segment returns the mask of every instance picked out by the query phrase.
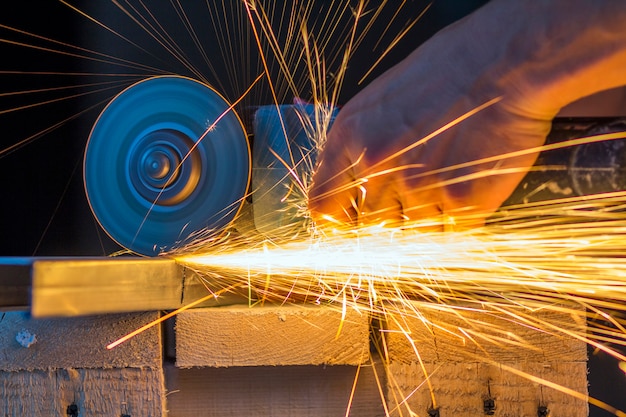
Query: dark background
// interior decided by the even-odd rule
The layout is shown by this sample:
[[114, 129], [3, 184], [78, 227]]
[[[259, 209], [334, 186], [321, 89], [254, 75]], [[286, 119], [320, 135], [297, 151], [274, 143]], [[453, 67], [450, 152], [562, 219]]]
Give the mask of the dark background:
[[[100, 26], [59, 2], [41, 2], [34, 14], [32, 5], [24, 2], [16, 3], [0, 17], [0, 24], [34, 34], [30, 36], [0, 26], [0, 53], [2, 57], [0, 72], [0, 112], [0, 125], [3, 130], [0, 140], [0, 174], [4, 181], [4, 202], [0, 210], [0, 255], [105, 255], [120, 249], [101, 229], [91, 214], [84, 194], [82, 178], [82, 156], [92, 126], [104, 105], [125, 87], [147, 76], [162, 74], [178, 74], [197, 78], [202, 77], [233, 102], [262, 70], [249, 27], [240, 28], [231, 9], [207, 11], [206, 2], [185, 2], [186, 17], [190, 19], [206, 55], [210, 57], [210, 66], [203, 61], [202, 52], [185, 28], [169, 3], [149, 9], [163, 30], [150, 21], [154, 31], [166, 34], [178, 43], [180, 51], [197, 69], [196, 74], [178, 61], [161, 43], [150, 36], [134, 21], [109, 2], [78, 1], [71, 4], [100, 21]], [[395, 8], [387, 7], [351, 59], [339, 102], [343, 103], [363, 87], [356, 83], [401, 29], [417, 17], [429, 3], [422, 0], [409, 0], [394, 19]], [[433, 4], [424, 16], [365, 80], [365, 85], [402, 58], [440, 28], [466, 14], [485, 1], [438, 1]], [[341, 57], [340, 40], [345, 40], [351, 28], [351, 18], [347, 12], [327, 47], [328, 66], [335, 69]], [[243, 118], [253, 106], [271, 103], [272, 99], [267, 83], [260, 82], [238, 109]], [[310, 99], [310, 90], [302, 64], [292, 71], [304, 99]], [[328, 12], [331, 0], [321, 0], [311, 14], [312, 21]], [[279, 99], [289, 103], [295, 94], [277, 81]], [[215, 30], [214, 25], [229, 28], [234, 43], [224, 46], [225, 35]], [[63, 87], [76, 86], [59, 90], [16, 95], [5, 95], [11, 92]], [[269, 62], [275, 80], [284, 79], [278, 74], [276, 62]], [[283, 42], [285, 31], [276, 26], [276, 33]], [[6, 150], [23, 141], [24, 145], [10, 152]], [[101, 86], [77, 87], [95, 83], [109, 83]], [[5, 71], [22, 71], [27, 73], [13, 74]], [[393, 20], [393, 24], [384, 32], [386, 25]], [[116, 77], [96, 74], [118, 74]], [[16, 111], [20, 106], [33, 106]], [[46, 49], [62, 51], [55, 54]], [[49, 100], [53, 103], [37, 105]]]
[[[0, 174], [3, 190], [0, 206], [0, 256], [16, 255], [25, 256], [106, 255], [120, 249], [101, 229], [91, 214], [84, 193], [82, 179], [82, 156], [91, 127], [106, 103], [125, 87], [146, 76], [169, 73], [198, 77], [168, 53], [163, 46], [118, 9], [104, 2], [81, 1], [72, 4], [98, 18], [102, 24], [123, 34], [125, 40], [58, 2], [37, 2], [36, 8], [29, 2], [15, 2], [0, 15], [0, 24], [35, 34], [36, 38], [5, 27], [0, 27], [0, 151]], [[211, 19], [217, 18], [206, 14], [206, 2], [184, 3], [188, 16], [202, 41], [202, 47], [211, 59], [211, 67], [203, 62], [202, 53], [169, 5], [151, 11], [173, 39], [180, 40], [180, 49], [206, 79], [228, 98], [233, 101], [260, 72], [260, 63], [253, 47], [249, 31], [241, 30], [240, 43], [220, 50], [221, 35], [212, 29]], [[439, 29], [469, 13], [486, 1], [436, 0], [423, 18], [377, 67], [366, 83], [397, 62]], [[372, 47], [381, 36], [384, 45], [427, 6], [427, 1], [408, 1], [391, 30], [382, 36], [384, 26], [393, 18], [393, 10], [389, 8], [355, 54], [348, 70], [340, 101], [344, 102], [362, 88], [357, 82], [383, 48]], [[590, 362], [591, 395], [626, 410], [625, 379], [614, 359], [592, 354]], [[260, 85], [242, 104], [240, 111], [272, 101], [267, 85]], [[323, 15], [330, 1], [318, 1], [313, 16]], [[50, 88], [58, 90], [15, 95], [6, 93]], [[279, 85], [281, 100], [290, 101], [292, 93]], [[611, 415], [591, 406], [591, 417]], [[233, 18], [227, 11], [220, 16], [225, 22]], [[83, 84], [110, 83], [99, 86], [75, 87]], [[303, 87], [302, 94], [305, 99], [310, 91]], [[110, 56], [118, 59], [115, 64], [103, 62], [110, 61]], [[304, 77], [302, 73], [294, 75], [303, 83]], [[62, 50], [59, 55], [45, 49]], [[345, 32], [338, 31], [337, 37], [345, 36]], [[52, 99], [50, 104], [35, 105]], [[236, 32], [239, 27], [226, 25]]]

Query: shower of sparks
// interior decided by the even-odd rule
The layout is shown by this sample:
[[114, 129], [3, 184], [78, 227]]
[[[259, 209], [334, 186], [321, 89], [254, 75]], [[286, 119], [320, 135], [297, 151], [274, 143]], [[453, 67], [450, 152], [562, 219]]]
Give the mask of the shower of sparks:
[[[418, 232], [423, 223], [394, 230], [383, 226], [363, 227], [355, 230], [335, 231], [322, 237], [276, 245], [268, 241], [252, 242], [229, 249], [227, 245], [218, 245], [209, 254], [181, 256], [178, 261], [201, 272], [220, 271], [210, 280], [217, 285], [234, 281], [247, 282], [260, 297], [289, 302], [309, 301], [318, 304], [334, 304], [382, 315], [399, 313], [423, 318], [426, 311], [456, 314], [465, 311], [483, 312], [508, 317], [512, 323], [535, 326], [550, 332], [557, 332], [586, 341], [624, 360], [624, 355], [602, 343], [609, 342], [622, 345], [626, 342], [621, 320], [606, 314], [605, 310], [624, 311], [626, 296], [626, 259], [622, 255], [626, 238], [626, 215], [605, 204], [626, 204], [626, 194], [618, 193], [597, 198], [587, 204], [565, 203], [524, 211], [529, 220], [535, 214], [556, 216], [529, 226], [505, 224], [467, 232], [427, 233]], [[532, 317], [538, 311], [566, 312], [583, 320], [587, 317], [601, 317], [614, 327], [591, 328], [592, 334], [561, 329]], [[591, 204], [603, 208], [597, 218], [587, 210]], [[458, 333], [459, 338], [471, 342], [465, 335]], [[446, 323], [430, 323], [444, 328]]]
[[[358, 227], [337, 224], [334, 230], [316, 231], [307, 220], [306, 194], [314, 164], [310, 150], [291, 149], [290, 160], [279, 160], [288, 170], [293, 189], [284, 200], [286, 212], [295, 212], [301, 224], [286, 226], [269, 239], [255, 232], [237, 233], [241, 218], [232, 230], [217, 237], [209, 232], [198, 232], [193, 242], [170, 255], [205, 278], [208, 295], [196, 303], [232, 291], [247, 294], [251, 305], [266, 303], [308, 303], [335, 307], [341, 315], [352, 309], [383, 323], [378, 331], [377, 348], [385, 364], [391, 361], [385, 335], [399, 334], [411, 345], [424, 373], [425, 383], [415, 389], [430, 389], [433, 408], [438, 404], [421, 357], [414, 323], [419, 323], [426, 335], [436, 333], [466, 358], [494, 364], [493, 349], [535, 352], [538, 348], [527, 330], [591, 345], [619, 359], [625, 370], [626, 320], [626, 191], [516, 206], [492, 218], [484, 228], [441, 233], [423, 232], [441, 224], [447, 230], [454, 229], [454, 219], [427, 219], [393, 228], [386, 224]], [[215, 57], [208, 59], [202, 36], [180, 1], [169, 2], [188, 39], [198, 50], [201, 60], [196, 63], [159, 22], [159, 16], [142, 2], [124, 1], [111, 2], [118, 14], [146, 34], [153, 47], [141, 45], [111, 23], [64, 0], [60, 3], [126, 46], [136, 48], [139, 60], [38, 35], [0, 23], [0, 44], [101, 66], [92, 73], [13, 69], [0, 70], [0, 76], [23, 77], [93, 77], [93, 81], [0, 92], [0, 99], [45, 94], [44, 98], [0, 109], [0, 117], [94, 95], [94, 104], [43, 129], [29, 133], [0, 150], [0, 159], [72, 120], [102, 106], [120, 90], [147, 76], [177, 73], [217, 86], [241, 111], [260, 96], [277, 105], [298, 96], [317, 105], [313, 121], [302, 117], [304, 128], [321, 149], [332, 117], [329, 110], [338, 102], [351, 59], [384, 9], [397, 7], [386, 1], [331, 1], [321, 14], [312, 9], [315, 1], [272, 2], [268, 1], [206, 2], [206, 10], [215, 33]], [[418, 19], [400, 23], [405, 27], [387, 44], [371, 68], [364, 68], [361, 74], [364, 78], [415, 25]], [[584, 400], [586, 395], [511, 368], [511, 372]], [[618, 138], [618, 134], [544, 146], [543, 150]], [[170, 316], [196, 305], [191, 304], [109, 345], [110, 349]], [[406, 407], [411, 393], [398, 394], [394, 407]], [[294, 166], [294, 153], [304, 152], [303, 166]], [[592, 399], [592, 403], [624, 417], [624, 413]], [[453, 170], [490, 161], [486, 159], [443, 169]], [[228, 70], [224, 75], [213, 64], [221, 59]], [[167, 58], [153, 55], [154, 44], [166, 52]], [[468, 345], [485, 354], [480, 358], [467, 352]], [[385, 29], [402, 16], [399, 7]], [[383, 398], [385, 412], [390, 415], [389, 405]], [[250, 85], [260, 90], [248, 95]], [[259, 82], [258, 74], [263, 74], [266, 83]], [[386, 394], [378, 381], [381, 398]]]
[[[626, 193], [614, 193], [581, 199], [557, 200], [537, 206], [517, 209], [512, 214], [517, 220], [496, 221], [480, 230], [439, 233], [421, 233], [424, 222], [393, 229], [383, 225], [333, 231], [321, 236], [278, 244], [261, 239], [217, 245], [206, 254], [180, 256], [177, 261], [203, 274], [213, 288], [222, 288], [235, 282], [246, 283], [256, 302], [293, 303], [309, 303], [335, 306], [340, 312], [352, 309], [382, 320], [413, 343], [415, 327], [406, 323], [420, 323], [426, 333], [438, 332], [440, 348], [447, 343], [469, 359], [488, 363], [493, 360], [488, 353], [494, 350], [537, 351], [536, 340], [527, 340], [528, 329], [563, 339], [584, 342], [624, 361], [626, 293], [626, 259], [623, 255], [626, 241]], [[487, 355], [478, 359], [467, 353], [467, 346], [473, 346]], [[572, 395], [569, 389], [563, 387], [562, 391]]]

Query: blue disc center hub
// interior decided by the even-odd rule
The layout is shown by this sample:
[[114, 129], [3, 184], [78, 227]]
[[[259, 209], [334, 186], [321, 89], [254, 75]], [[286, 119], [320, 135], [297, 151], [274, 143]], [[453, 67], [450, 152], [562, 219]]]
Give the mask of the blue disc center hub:
[[173, 181], [178, 171], [174, 171], [176, 167], [180, 164], [180, 156], [176, 151], [176, 150], [166, 145], [158, 145], [146, 153], [143, 158], [143, 170], [148, 178], [145, 179], [156, 182], [159, 182], [168, 177], [168, 181]]
[[147, 134], [135, 142], [130, 150], [127, 169], [130, 182], [133, 189], [150, 204], [165, 206], [170, 206], [179, 204], [189, 197], [197, 187], [201, 176], [202, 162], [198, 153], [194, 147], [195, 142], [184, 133], [171, 129], [160, 129]]

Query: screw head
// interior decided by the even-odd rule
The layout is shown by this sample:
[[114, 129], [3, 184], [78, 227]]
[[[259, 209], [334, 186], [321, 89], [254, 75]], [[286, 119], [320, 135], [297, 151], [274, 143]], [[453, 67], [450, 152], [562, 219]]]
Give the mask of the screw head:
[[73, 402], [67, 407], [66, 412], [68, 417], [78, 417], [79, 413], [79, 410], [78, 405]]
[[537, 416], [540, 417], [548, 417], [550, 413], [550, 411], [547, 406], [543, 405], [539, 405], [537, 411]]
[[483, 404], [484, 414], [490, 416], [495, 414], [496, 407], [494, 398], [486, 398], [488, 399], [484, 399]]
[[428, 417], [440, 417], [440, 413], [439, 408], [434, 408], [430, 407], [427, 411]]

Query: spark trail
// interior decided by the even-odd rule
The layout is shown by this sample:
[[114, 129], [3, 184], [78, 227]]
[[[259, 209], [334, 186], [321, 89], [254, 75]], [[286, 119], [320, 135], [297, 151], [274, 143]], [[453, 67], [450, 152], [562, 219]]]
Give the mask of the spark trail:
[[[626, 309], [626, 259], [622, 255], [626, 238], [625, 214], [621, 211], [626, 201], [626, 192], [592, 196], [583, 202], [579, 199], [559, 200], [513, 211], [514, 223], [496, 221], [483, 229], [445, 233], [423, 233], [424, 222], [407, 225], [401, 229], [379, 226], [339, 229], [317, 237], [278, 245], [257, 239], [232, 246], [220, 244], [208, 253], [177, 257], [178, 261], [206, 276], [215, 291], [241, 282], [253, 294], [251, 303], [309, 303], [333, 306], [343, 312], [353, 309], [381, 320], [402, 334], [412, 346], [418, 343], [408, 322], [420, 322], [424, 333], [439, 332], [439, 343], [469, 360], [487, 363], [498, 363], [488, 352], [513, 350], [516, 356], [541, 349], [528, 331], [586, 343], [623, 361], [626, 357], [622, 353], [626, 340], [623, 316]], [[571, 389], [544, 380], [547, 385], [585, 400], [586, 393], [573, 393]], [[592, 403], [621, 415], [620, 411], [591, 398]], [[484, 357], [468, 353], [468, 345], [486, 353]], [[386, 352], [386, 346], [378, 346], [381, 353]], [[421, 347], [416, 346], [416, 361]]]
[[[595, 217], [587, 210], [590, 204], [564, 203], [532, 210], [524, 210], [523, 214], [529, 218], [538, 213], [558, 216], [532, 225], [492, 225], [479, 230], [445, 233], [425, 233], [418, 231], [422, 224], [396, 229], [379, 226], [363, 227], [355, 230], [335, 231], [322, 237], [276, 245], [268, 241], [252, 242], [230, 249], [222, 243], [206, 254], [179, 256], [179, 261], [200, 271], [213, 269], [224, 273], [225, 279], [248, 283], [259, 293], [270, 287], [270, 292], [262, 295], [283, 302], [294, 302], [305, 299], [318, 303], [334, 303], [374, 313], [391, 313], [392, 305], [400, 311], [417, 300], [422, 308], [453, 311], [457, 303], [478, 310], [503, 309], [502, 315], [519, 311], [564, 310], [562, 304], [572, 303], [584, 309], [571, 311], [580, 317], [608, 310], [623, 311], [626, 297], [626, 259], [621, 256], [626, 235], [625, 214], [613, 211], [607, 204], [626, 203], [626, 194], [617, 193], [596, 198], [591, 204], [605, 209]], [[599, 338], [624, 345], [623, 327], [615, 318], [615, 330]], [[587, 339], [584, 333], [576, 336]]]

